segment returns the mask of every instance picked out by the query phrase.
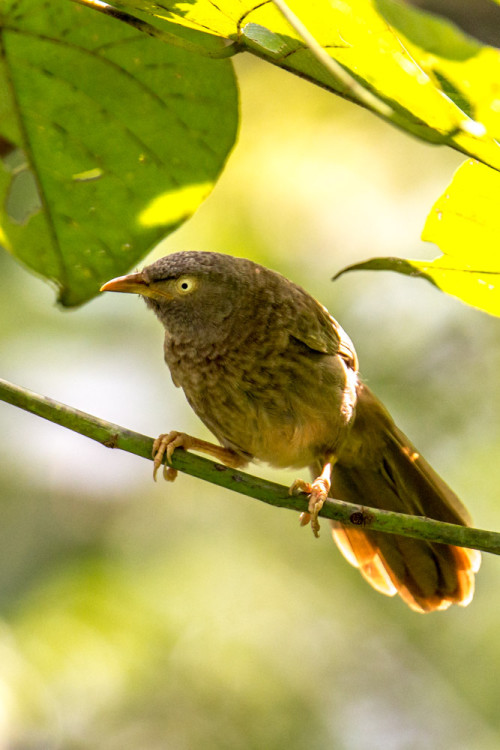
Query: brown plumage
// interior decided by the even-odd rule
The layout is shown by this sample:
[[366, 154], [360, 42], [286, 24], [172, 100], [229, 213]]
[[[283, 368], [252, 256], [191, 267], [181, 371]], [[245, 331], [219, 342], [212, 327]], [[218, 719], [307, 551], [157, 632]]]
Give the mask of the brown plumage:
[[[317, 516], [327, 494], [352, 502], [467, 525], [470, 519], [459, 500], [401, 433], [379, 401], [359, 379], [357, 357], [349, 337], [323, 307], [304, 290], [278, 274], [248, 260], [215, 253], [183, 252], [164, 257], [137, 273], [107, 282], [102, 290], [140, 293], [165, 327], [164, 354], [175, 385], [182, 387], [193, 409], [221, 443], [221, 447], [175, 432], [160, 437], [155, 443], [155, 468], [179, 446], [204, 451], [232, 466], [243, 466], [254, 458], [278, 467], [310, 467], [315, 480], [310, 484], [299, 480], [295, 486], [310, 493], [309, 513], [303, 514], [303, 522], [310, 520], [315, 534], [319, 528]], [[397, 593], [416, 611], [443, 609], [454, 603], [465, 605], [473, 598], [474, 576], [480, 561], [479, 552], [375, 532], [349, 528], [333, 523], [333, 536], [343, 554], [378, 591], [390, 595]], [[175, 472], [167, 469], [166, 478], [174, 478]]]

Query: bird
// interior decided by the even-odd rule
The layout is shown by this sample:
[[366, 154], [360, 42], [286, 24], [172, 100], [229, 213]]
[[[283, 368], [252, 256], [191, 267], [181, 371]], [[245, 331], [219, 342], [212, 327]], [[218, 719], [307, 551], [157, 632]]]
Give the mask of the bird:
[[[471, 519], [462, 503], [396, 425], [386, 409], [361, 379], [355, 346], [340, 325], [314, 297], [284, 276], [252, 261], [222, 253], [189, 250], [171, 253], [134, 273], [111, 279], [100, 290], [139, 294], [165, 328], [164, 357], [175, 386], [182, 388], [190, 406], [218, 441], [218, 445], [174, 430], [161, 435], [153, 442], [154, 477], [165, 458], [165, 479], [173, 480], [177, 473], [169, 463], [176, 448], [202, 452], [233, 468], [242, 468], [252, 461], [264, 462], [275, 468], [311, 469], [312, 482], [297, 478], [290, 491], [308, 493], [308, 511], [301, 515], [301, 524], [310, 523], [316, 537], [319, 532], [318, 515], [327, 496], [371, 507], [410, 514], [467, 526]], [[424, 612], [447, 609], [451, 604], [467, 605], [473, 598], [475, 578], [481, 559], [479, 551], [344, 525], [331, 521], [333, 538], [344, 556], [378, 592], [390, 596], [398, 595], [413, 611]]]

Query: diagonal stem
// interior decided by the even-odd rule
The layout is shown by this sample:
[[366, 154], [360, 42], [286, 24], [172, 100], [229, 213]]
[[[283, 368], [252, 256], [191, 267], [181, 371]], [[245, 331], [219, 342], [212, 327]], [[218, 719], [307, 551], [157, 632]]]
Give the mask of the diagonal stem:
[[[421, 539], [471, 548], [500, 555], [500, 533], [441, 522], [426, 518], [370, 508], [328, 498], [319, 515], [352, 526], [359, 527]], [[92, 439], [109, 448], [117, 448], [152, 460], [153, 439], [73, 408], [0, 379], [0, 399]], [[182, 450], [176, 450], [172, 458], [172, 466], [177, 470], [275, 506], [302, 512], [307, 511], [308, 501], [305, 495], [292, 496], [286, 487], [213, 462]]]
[[389, 118], [394, 114], [391, 107], [359, 83], [350, 73], [331, 57], [284, 0], [271, 0], [290, 24], [303, 40], [307, 47], [316, 58], [357, 100], [384, 117]]

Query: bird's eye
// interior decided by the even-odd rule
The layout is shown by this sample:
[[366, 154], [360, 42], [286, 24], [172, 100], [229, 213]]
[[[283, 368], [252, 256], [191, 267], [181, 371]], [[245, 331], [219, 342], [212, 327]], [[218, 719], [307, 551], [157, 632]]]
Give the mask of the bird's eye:
[[194, 278], [186, 276], [181, 276], [176, 282], [176, 288], [179, 294], [184, 295], [191, 293], [196, 287], [196, 281]]

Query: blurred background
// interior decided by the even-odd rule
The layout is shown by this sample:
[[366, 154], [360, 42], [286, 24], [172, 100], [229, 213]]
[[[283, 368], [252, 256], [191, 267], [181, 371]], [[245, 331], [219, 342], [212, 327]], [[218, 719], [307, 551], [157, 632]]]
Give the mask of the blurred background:
[[[108, 449], [0, 402], [2, 449], [0, 472], [0, 748], [8, 750], [241, 749], [431, 750], [438, 748], [497, 750], [500, 740], [499, 686], [500, 560], [485, 554], [472, 605], [422, 616], [372, 590], [335, 550], [325, 522], [319, 541], [299, 526], [298, 516], [180, 475], [175, 484], [153, 483], [151, 463]], [[242, 124], [239, 142], [215, 191], [193, 218], [145, 261], [179, 249], [216, 250], [249, 257], [280, 271], [308, 289], [336, 316], [356, 343], [363, 376], [388, 407], [398, 423], [470, 508], [477, 527], [500, 529], [498, 490], [500, 479], [500, 322], [446, 297], [425, 282], [388, 274], [360, 273], [330, 281], [342, 266], [376, 255], [432, 258], [438, 250], [418, 240], [427, 213], [463, 159], [452, 151], [424, 145], [378, 121], [375, 117], [271, 66], [247, 56], [236, 61], [242, 94]], [[140, 299], [126, 295], [105, 295], [72, 313], [55, 308], [51, 289], [1, 253], [0, 352], [3, 378], [151, 436], [173, 428], [210, 438], [171, 381], [162, 357], [162, 329]], [[255, 472], [290, 485], [297, 474], [258, 467]]]

